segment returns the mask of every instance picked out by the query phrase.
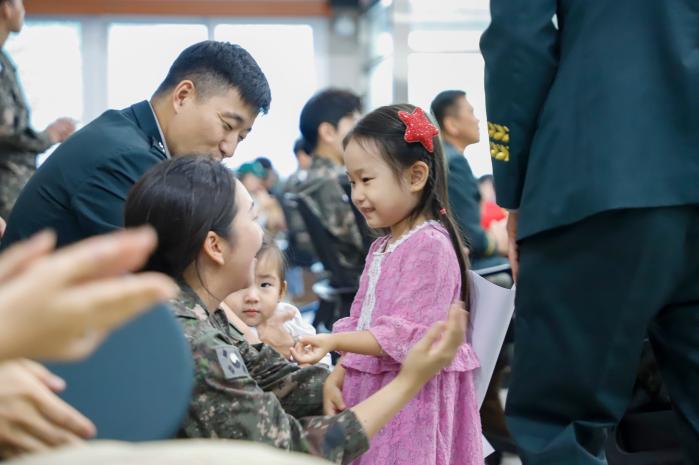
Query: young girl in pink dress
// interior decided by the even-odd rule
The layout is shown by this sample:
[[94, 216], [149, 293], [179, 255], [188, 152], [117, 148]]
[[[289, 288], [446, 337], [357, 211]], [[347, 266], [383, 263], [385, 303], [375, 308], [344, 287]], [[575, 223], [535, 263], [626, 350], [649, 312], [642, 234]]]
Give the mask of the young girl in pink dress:
[[[467, 267], [460, 236], [448, 208], [444, 158], [436, 129], [421, 109], [408, 105], [395, 105], [377, 109], [363, 118], [346, 138], [344, 160], [352, 188], [352, 201], [364, 216], [369, 226], [387, 233], [372, 244], [349, 317], [335, 322], [332, 334], [303, 337], [292, 353], [299, 362], [314, 363], [329, 351], [338, 351], [344, 355], [325, 385], [325, 414], [334, 414], [367, 398], [395, 377], [408, 351], [434, 322], [445, 319], [450, 303], [461, 300], [468, 303]], [[471, 465], [483, 463], [480, 420], [473, 384], [473, 370], [479, 366], [477, 358], [468, 343], [464, 343], [452, 364], [430, 381], [408, 405], [372, 439], [370, 449], [352, 464], [359, 465]]]

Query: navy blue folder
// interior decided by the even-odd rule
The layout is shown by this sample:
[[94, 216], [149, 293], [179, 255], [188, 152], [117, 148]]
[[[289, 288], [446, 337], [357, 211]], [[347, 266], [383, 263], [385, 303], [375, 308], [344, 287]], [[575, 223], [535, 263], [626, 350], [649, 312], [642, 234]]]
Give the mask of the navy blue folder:
[[158, 304], [151, 310], [113, 332], [97, 351], [83, 361], [68, 363], [46, 363], [48, 368], [67, 382], [67, 388], [60, 396], [95, 423], [98, 431], [97, 439], [140, 441], [165, 439], [174, 437], [186, 412], [190, 399], [193, 382], [193, 365], [190, 348], [177, 321], [165, 304]]

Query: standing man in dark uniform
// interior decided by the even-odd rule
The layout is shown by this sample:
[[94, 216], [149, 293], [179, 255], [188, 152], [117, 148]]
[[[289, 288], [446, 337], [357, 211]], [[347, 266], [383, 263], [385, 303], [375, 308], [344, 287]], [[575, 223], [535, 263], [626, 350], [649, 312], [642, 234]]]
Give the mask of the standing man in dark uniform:
[[619, 421], [629, 402], [644, 338], [649, 336], [681, 423], [681, 437], [694, 464], [699, 462], [699, 10], [697, 0], [659, 1], [655, 0], [491, 0], [492, 22], [480, 42], [486, 65], [487, 112], [498, 204], [511, 210], [508, 227], [513, 263], [519, 266], [516, 333], [517, 343], [507, 409], [509, 425], [525, 464], [602, 464], [605, 430]]
[[7, 221], [7, 229], [1, 244], [4, 248], [45, 228], [56, 230], [58, 246], [62, 246], [89, 236], [105, 233], [123, 226], [123, 205], [130, 188], [149, 168], [170, 157], [192, 154], [199, 154], [220, 159], [232, 156], [239, 142], [247, 136], [259, 112], [267, 112], [271, 101], [271, 93], [265, 76], [251, 55], [240, 46], [216, 41], [204, 41], [189, 47], [180, 54], [150, 101], [143, 101], [123, 110], [109, 110], [79, 131], [54, 152], [35, 174], [22, 192], [12, 213]]
[[472, 106], [466, 97], [466, 92], [459, 90], [447, 90], [439, 93], [431, 103], [431, 111], [439, 126], [445, 155], [448, 165], [448, 192], [450, 207], [469, 247], [469, 258], [472, 268], [476, 270], [499, 265], [506, 264], [507, 249], [508, 243], [504, 223], [494, 223], [488, 231], [481, 226], [481, 199], [478, 183], [466, 158], [464, 152], [468, 146], [480, 142], [479, 121], [476, 117]]
[[28, 105], [20, 84], [15, 66], [5, 51], [4, 46], [10, 33], [19, 33], [23, 26], [25, 12], [22, 0], [0, 0], [0, 217], [7, 218], [20, 192], [36, 169], [36, 156], [45, 151], [54, 144], [63, 141], [75, 131], [75, 123], [70, 118], [60, 118], [47, 127], [44, 131], [38, 132], [31, 128]]

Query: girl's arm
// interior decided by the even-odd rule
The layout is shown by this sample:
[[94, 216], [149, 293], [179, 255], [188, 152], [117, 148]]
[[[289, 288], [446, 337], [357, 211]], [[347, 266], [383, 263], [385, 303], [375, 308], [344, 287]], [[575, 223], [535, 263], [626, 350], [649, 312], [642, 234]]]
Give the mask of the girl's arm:
[[442, 369], [448, 366], [452, 361], [465, 337], [467, 316], [463, 303], [451, 305], [447, 322], [442, 321], [435, 323], [421, 339], [412, 347], [404, 361], [400, 372], [392, 381], [368, 398], [350, 409], [358, 418], [370, 438], [379, 430], [402, 408], [413, 398], [426, 383]]
[[384, 354], [383, 350], [374, 336], [368, 331], [356, 331], [351, 332], [328, 334], [320, 334], [313, 336], [306, 336], [300, 337], [298, 342], [291, 352], [295, 360], [299, 363], [306, 363], [313, 364], [318, 362], [328, 353], [333, 351], [348, 352], [357, 354], [379, 356]]

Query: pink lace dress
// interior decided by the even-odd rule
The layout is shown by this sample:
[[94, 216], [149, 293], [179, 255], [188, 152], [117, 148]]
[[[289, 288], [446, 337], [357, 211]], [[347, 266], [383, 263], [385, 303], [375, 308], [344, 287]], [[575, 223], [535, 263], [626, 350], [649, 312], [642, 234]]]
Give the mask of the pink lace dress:
[[[449, 305], [460, 297], [460, 273], [457, 258], [447, 232], [438, 222], [430, 221], [421, 224], [388, 246], [389, 236], [380, 238], [372, 244], [349, 317], [336, 321], [333, 332], [369, 330], [376, 338], [386, 355], [379, 357], [345, 353], [343, 361], [346, 372], [343, 393], [347, 407], [355, 405], [377, 391], [395, 377], [408, 351], [425, 333], [432, 323], [446, 318]], [[481, 440], [481, 428], [472, 375], [479, 363], [469, 344], [463, 343], [452, 364], [430, 381], [406, 407], [372, 438], [370, 449], [352, 465], [482, 465], [484, 461]]]

